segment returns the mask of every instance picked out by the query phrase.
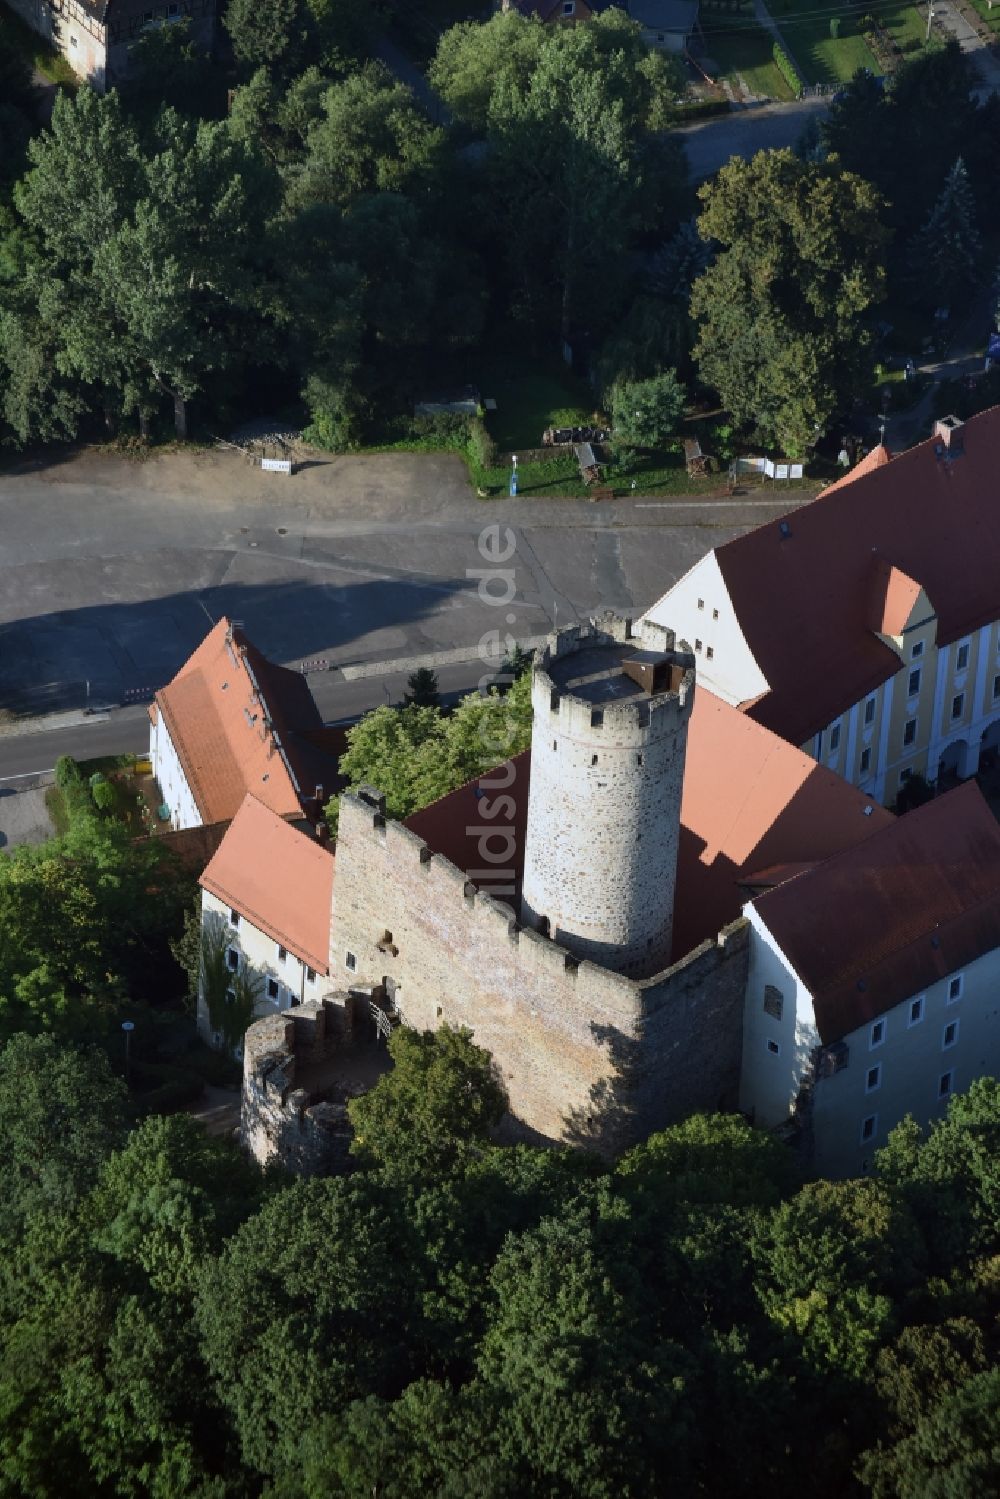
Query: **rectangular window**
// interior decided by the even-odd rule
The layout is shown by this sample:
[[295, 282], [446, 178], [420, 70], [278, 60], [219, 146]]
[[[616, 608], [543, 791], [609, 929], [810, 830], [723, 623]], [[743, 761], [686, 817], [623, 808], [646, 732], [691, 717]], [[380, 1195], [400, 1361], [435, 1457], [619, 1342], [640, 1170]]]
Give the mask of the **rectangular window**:
[[780, 1044], [771, 1038], [766, 1041], [766, 1048], [769, 1053], [775, 1056], [780, 1055]]
[[871, 1050], [882, 1044], [885, 1040], [886, 1028], [886, 1023], [883, 1019], [874, 1023], [871, 1028], [869, 1046]]
[[924, 642], [918, 641], [911, 647], [911, 659], [917, 659], [922, 656], [924, 649]]
[[917, 724], [916, 719], [910, 719], [905, 722], [903, 737], [903, 747], [912, 745], [915, 741], [916, 736]]
[[921, 669], [915, 668], [909, 673], [908, 688], [908, 696], [912, 697], [918, 694], [920, 688], [921, 678]]
[[699, 610], [703, 610], [705, 606], [705, 603], [703, 599], [699, 598], [697, 601], [697, 606]]
[[959, 1032], [959, 1020], [954, 1020], [946, 1025], [943, 1032], [942, 1049], [948, 1049], [956, 1044]]
[[841, 726], [838, 724], [831, 729], [829, 748], [830, 753], [837, 751], [839, 747], [841, 732]]
[[695, 651], [700, 653], [702, 650], [702, 641], [696, 637], [695, 644]]
[[876, 699], [873, 695], [865, 702], [864, 717], [864, 725], [869, 726], [874, 722], [876, 709]]
[[714, 648], [711, 646], [707, 646], [705, 652], [707, 659], [714, 659]]
[[922, 996], [915, 999], [911, 1002], [908, 1021], [908, 1027], [914, 1026], [922, 1021], [924, 1014], [924, 999]]
[[311, 968], [307, 968], [306, 976], [308, 982], [313, 983], [316, 979], [316, 971]]
[[267, 981], [267, 997], [271, 1000], [277, 1000], [279, 996], [279, 992], [280, 986], [278, 980], [270, 977]]
[[279, 944], [277, 946], [277, 960], [282, 963], [286, 961], [288, 956], [287, 948]]
[[783, 1012], [783, 993], [775, 986], [767, 984], [764, 989], [764, 1011], [773, 1018], [781, 1021]]
[[949, 1004], [958, 1000], [962, 996], [963, 982], [963, 975], [956, 975], [950, 980], [949, 984], [947, 1000]]
[[355, 954], [348, 950], [345, 954], [345, 965], [349, 972], [354, 972], [357, 970], [357, 959]]
[[227, 948], [226, 955], [226, 959], [227, 967], [230, 972], [237, 972], [239, 968], [239, 954], [237, 950], [232, 948]]
[[713, 620], [718, 620], [719, 616], [719, 611], [717, 608], [713, 608], [712, 612], [712, 616]]
[[941, 1075], [939, 1079], [938, 1090], [938, 1098], [946, 1098], [952, 1091], [953, 1081], [953, 1073], [950, 1071]]
[[871, 1141], [875, 1136], [877, 1129], [877, 1115], [872, 1115], [865, 1118], [862, 1123], [860, 1135], [861, 1142], [864, 1143]]
[[230, 909], [229, 916], [229, 923], [233, 928], [238, 928], [240, 920], [239, 913], [234, 909]]
[[967, 669], [969, 663], [970, 647], [969, 643], [964, 643], [959, 646], [957, 655], [956, 666], [956, 671], [962, 671]]
[[995, 675], [993, 681], [993, 698], [996, 699], [1000, 696], [1000, 675]]
[[865, 748], [862, 752], [860, 763], [860, 769], [862, 774], [869, 772], [871, 761], [871, 748]]
[[961, 718], [964, 710], [964, 693], [959, 693], [953, 698], [951, 710], [951, 716], [953, 720]]
[[879, 1088], [881, 1081], [881, 1064], [877, 1064], [867, 1070], [865, 1089], [866, 1093], [871, 1093]]

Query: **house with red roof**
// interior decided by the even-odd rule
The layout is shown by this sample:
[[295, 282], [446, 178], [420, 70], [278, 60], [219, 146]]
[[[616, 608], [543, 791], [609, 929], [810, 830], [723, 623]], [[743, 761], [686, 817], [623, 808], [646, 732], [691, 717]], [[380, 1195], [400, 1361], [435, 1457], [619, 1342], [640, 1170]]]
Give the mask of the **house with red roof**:
[[692, 642], [701, 685], [882, 802], [892, 803], [910, 776], [972, 775], [984, 754], [996, 755], [1000, 740], [1000, 407], [961, 422], [951, 417], [937, 422], [931, 438], [894, 458], [882, 448], [807, 505], [712, 551], [649, 610], [647, 618], [670, 624]]
[[322, 720], [303, 676], [271, 662], [249, 642], [240, 626], [224, 618], [216, 624], [171, 682], [157, 693], [150, 707], [149, 758], [174, 830], [231, 821], [248, 793], [282, 818], [315, 824], [335, 787], [337, 771]]
[[[334, 854], [326, 842], [300, 830], [254, 795], [246, 794], [220, 844], [201, 875], [203, 932], [223, 950], [227, 973], [244, 976], [257, 991], [256, 1019], [324, 997], [329, 975], [329, 940], [334, 878]], [[198, 1009], [199, 1029], [210, 1044], [221, 1046], [223, 1038], [212, 1011], [203, 970]]]
[[758, 1125], [774, 1128], [791, 1122], [809, 1138], [812, 1163], [822, 1176], [849, 1176], [871, 1169], [873, 1154], [907, 1113], [926, 1126], [942, 1115], [952, 1097], [984, 1074], [998, 1074], [1000, 1057], [1000, 827], [973, 781], [874, 831], [873, 836], [778, 884], [749, 903], [750, 947], [739, 1105]]

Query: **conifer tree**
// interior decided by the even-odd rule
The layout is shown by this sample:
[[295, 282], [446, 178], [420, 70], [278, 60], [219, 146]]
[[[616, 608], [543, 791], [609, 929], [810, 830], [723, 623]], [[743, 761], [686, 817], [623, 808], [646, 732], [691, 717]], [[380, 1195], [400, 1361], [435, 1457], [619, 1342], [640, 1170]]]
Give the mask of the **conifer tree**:
[[981, 241], [976, 221], [975, 202], [963, 159], [959, 156], [947, 175], [942, 191], [922, 228], [912, 241], [908, 258], [911, 281], [917, 293], [924, 301], [948, 304], [955, 293], [960, 296], [975, 286], [981, 278]]

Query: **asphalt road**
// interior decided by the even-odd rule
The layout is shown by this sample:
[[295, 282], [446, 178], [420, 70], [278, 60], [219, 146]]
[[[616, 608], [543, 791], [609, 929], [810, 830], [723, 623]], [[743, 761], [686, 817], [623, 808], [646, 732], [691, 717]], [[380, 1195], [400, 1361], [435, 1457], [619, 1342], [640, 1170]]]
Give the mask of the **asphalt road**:
[[481, 502], [472, 497], [457, 459], [397, 455], [320, 463], [290, 480], [261, 475], [228, 455], [173, 455], [140, 464], [90, 453], [61, 463], [0, 473], [0, 710], [29, 715], [142, 699], [66, 730], [0, 740], [0, 779], [49, 769], [61, 752], [87, 755], [142, 748], [147, 739], [145, 699], [172, 676], [214, 621], [223, 615], [242, 621], [251, 639], [274, 660], [304, 668], [325, 720], [351, 718], [382, 701], [399, 701], [413, 667], [429, 657], [446, 692], [472, 688], [482, 669], [470, 655], [495, 631], [523, 641], [607, 607], [636, 613], [651, 604], [708, 549], [808, 498], [788, 492], [695, 502], [630, 501], [611, 505], [555, 500]]
[[821, 97], [810, 97], [792, 103], [750, 107], [692, 125], [677, 133], [685, 148], [692, 182], [701, 182], [713, 175], [735, 155], [749, 159], [759, 151], [794, 146], [810, 120], [822, 120], [828, 111], [830, 101]]

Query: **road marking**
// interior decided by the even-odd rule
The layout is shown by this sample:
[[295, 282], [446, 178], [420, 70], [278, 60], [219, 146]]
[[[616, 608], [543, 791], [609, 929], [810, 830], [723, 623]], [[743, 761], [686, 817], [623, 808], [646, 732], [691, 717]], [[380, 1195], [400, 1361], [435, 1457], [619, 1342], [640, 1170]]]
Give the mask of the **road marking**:
[[635, 502], [634, 509], [664, 508], [679, 509], [732, 508], [743, 508], [751, 506], [768, 507], [785, 503], [785, 496], [775, 496], [774, 498], [750, 500], [740, 497], [729, 500], [699, 501], [695, 500], [687, 501], [680, 500], [649, 502]]
[[54, 767], [42, 770], [35, 770], [15, 775], [0, 776], [0, 782], [31, 778], [44, 775], [54, 774]]

